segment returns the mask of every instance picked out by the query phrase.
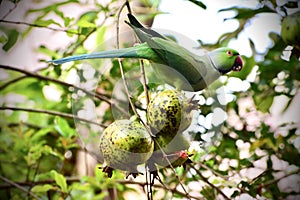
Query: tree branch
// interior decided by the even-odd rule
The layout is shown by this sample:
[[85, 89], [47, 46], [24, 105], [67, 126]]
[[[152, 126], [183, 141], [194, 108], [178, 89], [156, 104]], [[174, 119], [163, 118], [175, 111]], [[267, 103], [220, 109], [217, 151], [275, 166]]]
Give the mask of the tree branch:
[[41, 200], [41, 198], [40, 198], [33, 193], [27, 190], [27, 189], [16, 183], [7, 178], [0, 175], [0, 179], [9, 184], [10, 185], [11, 185], [21, 190], [34, 198], [38, 200]]
[[20, 76], [9, 81], [5, 83], [0, 86], [0, 90], [2, 90], [9, 86], [10, 85], [19, 81], [29, 76], [23, 75], [21, 76]]
[[[20, 186], [30, 186], [32, 187], [37, 185], [50, 184], [55, 183], [55, 180], [44, 180], [42, 181], [38, 181], [32, 182], [34, 181], [18, 182], [12, 182]], [[116, 180], [117, 183], [123, 184], [134, 185], [138, 185], [142, 187], [144, 187], [149, 183], [145, 182], [140, 182], [128, 180]], [[68, 184], [74, 183], [75, 182], [79, 182], [81, 181], [80, 178], [76, 177], [65, 177]], [[186, 196], [186, 194], [177, 190], [176, 188], [172, 188], [174, 189], [169, 189], [169, 191], [175, 194]], [[5, 189], [9, 188], [15, 185], [9, 184], [1, 184], [0, 187], [0, 189]], [[152, 185], [156, 188], [166, 189], [165, 188], [165, 186], [158, 184], [156, 184]], [[190, 198], [197, 200], [204, 200], [204, 198], [194, 196], [190, 196]]]
[[206, 183], [213, 188], [227, 200], [230, 200], [230, 198], [225, 195], [222, 190], [213, 184], [209, 182], [207, 178], [202, 175], [199, 170], [195, 168], [192, 164], [188, 164], [191, 168], [195, 170], [198, 176]]
[[[5, 15], [3, 16], [1, 20], [5, 19], [5, 18], [17, 8], [18, 4], [20, 1], [18, 1], [14, 3], [14, 7], [9, 9]], [[0, 2], [0, 7], [2, 3], [2, 0]]]
[[82, 35], [81, 33], [73, 31], [71, 31], [67, 29], [60, 29], [46, 26], [37, 24], [27, 23], [29, 22], [13, 21], [1, 19], [0, 22], [9, 24], [24, 25], [33, 27], [40, 28], [48, 29], [54, 31], [58, 31], [67, 33], [72, 34], [78, 35]]
[[[0, 68], [8, 70], [16, 71], [24, 74], [28, 76], [29, 77], [38, 78], [38, 79], [51, 82], [68, 87], [71, 87], [75, 89], [79, 90], [83, 92], [89, 96], [94, 97], [107, 103], [111, 105], [113, 105], [121, 112], [127, 116], [128, 116], [128, 113], [127, 113], [115, 103], [109, 99], [109, 97], [98, 92], [92, 92], [85, 89], [72, 84], [49, 77], [40, 75], [34, 72], [29, 71], [22, 69], [10, 66], [4, 65], [0, 65]], [[7, 83], [5, 84], [4, 85], [5, 88]], [[2, 85], [0, 88], [1, 88], [4, 86]]]
[[276, 183], [282, 179], [295, 174], [299, 174], [300, 173], [300, 169], [293, 171], [284, 175], [283, 176], [273, 180], [270, 180], [270, 181], [263, 184], [263, 187], [267, 187], [271, 185]]
[[[46, 184], [50, 184], [55, 183], [55, 180], [43, 180], [41, 181], [34, 181], [18, 182], [13, 182], [16, 184], [20, 186], [28, 186], [32, 187], [38, 185]], [[64, 177], [66, 178], [66, 182], [69, 184], [73, 183], [74, 182], [80, 182], [80, 178], [74, 177]], [[6, 182], [8, 184], [1, 184], [0, 186], [0, 190], [3, 189], [7, 189], [12, 187], [12, 184], [10, 184]]]
[[[189, 199], [204, 200], [204, 198], [188, 195], [184, 192], [178, 191], [175, 186], [175, 188], [168, 188], [169, 191], [175, 194], [177, 194], [187, 197]], [[127, 180], [119, 180], [116, 182], [123, 184], [132, 184], [142, 186], [140, 187], [144, 187], [149, 183], [145, 182], [139, 182]], [[166, 189], [165, 186], [158, 184], [154, 184], [152, 185], [156, 188]]]
[[26, 76], [37, 78], [41, 80], [48, 81], [62, 85], [69, 87], [72, 87], [78, 90], [80, 90], [88, 95], [93, 97], [93, 96], [110, 104], [111, 104], [111, 101], [105, 96], [98, 93], [94, 93], [86, 90], [75, 85], [61, 81], [60, 80], [45, 76], [40, 75], [36, 73], [32, 72], [22, 69], [10, 66], [4, 65], [0, 65], [0, 68], [8, 70], [16, 71], [28, 75]]
[[0, 110], [7, 110], [22, 111], [38, 113], [41, 113], [51, 115], [58, 116], [66, 118], [74, 119], [85, 122], [92, 124], [94, 124], [104, 128], [108, 127], [107, 126], [102, 124], [85, 119], [72, 114], [59, 112], [55, 111], [44, 110], [40, 109], [24, 108], [13, 107], [7, 106], [3, 106], [5, 107], [0, 107]]

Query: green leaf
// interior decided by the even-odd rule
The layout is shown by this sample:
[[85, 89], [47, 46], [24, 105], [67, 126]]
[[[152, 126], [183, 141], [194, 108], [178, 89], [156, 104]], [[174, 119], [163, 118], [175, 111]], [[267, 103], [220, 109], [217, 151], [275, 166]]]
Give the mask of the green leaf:
[[61, 27], [61, 25], [53, 20], [51, 19], [47, 20], [43, 20], [41, 19], [36, 21], [35, 20], [35, 24], [37, 24], [39, 26], [46, 27], [52, 24], [53, 24], [57, 25]]
[[187, 0], [189, 1], [204, 9], [206, 9], [207, 8], [205, 4], [200, 1], [194, 0]]
[[67, 183], [65, 177], [61, 174], [60, 174], [54, 170], [51, 170], [50, 175], [51, 173], [51, 177], [55, 180], [56, 183], [60, 188], [62, 192], [66, 193], [68, 192], [67, 187]]
[[76, 135], [76, 131], [72, 128], [71, 128], [66, 120], [60, 117], [56, 116], [54, 121], [55, 125], [55, 128], [60, 134], [61, 135], [66, 138], [70, 138]]
[[52, 58], [58, 58], [58, 53], [47, 48], [46, 46], [42, 45], [38, 48], [38, 52], [40, 52], [51, 57]]
[[76, 24], [81, 27], [88, 28], [94, 28], [96, 27], [95, 23], [94, 23], [97, 18], [98, 12], [96, 11], [90, 11], [85, 13], [79, 18], [79, 19]]
[[241, 8], [239, 7], [232, 7], [219, 10], [219, 12], [228, 11], [235, 11], [238, 13], [232, 18], [228, 18], [223, 20], [234, 19], [249, 19], [255, 16], [260, 13], [265, 13], [272, 12], [274, 13], [275, 11], [266, 6], [263, 7], [258, 9]]
[[[105, 35], [107, 28], [107, 27], [103, 25], [102, 27], [101, 25], [101, 27], [97, 29], [96, 34], [96, 44], [101, 44], [104, 40]], [[102, 48], [101, 50], [103, 50]]]
[[54, 186], [53, 186], [49, 184], [44, 184], [46, 185], [38, 185], [34, 186], [31, 190], [31, 192], [36, 193], [43, 193], [47, 192], [52, 189], [54, 189]]
[[65, 17], [64, 20], [64, 26], [66, 27], [70, 25], [70, 21], [71, 22], [75, 19], [73, 18]]
[[42, 138], [43, 137], [49, 133], [54, 129], [50, 128], [44, 128], [42, 129], [38, 130], [40, 131], [35, 132], [33, 136], [32, 136], [30, 140], [33, 142], [37, 142], [41, 140]]
[[1, 35], [0, 38], [0, 43], [3, 44], [6, 42], [7, 42], [7, 38], [3, 35]]
[[255, 95], [254, 97], [254, 101], [257, 108], [259, 110], [263, 112], [268, 112], [271, 105], [272, 105], [274, 98], [274, 96], [272, 95], [267, 95], [264, 93], [263, 93], [259, 95]]
[[6, 29], [5, 32], [7, 37], [6, 40], [7, 38], [6, 42], [2, 48], [3, 50], [7, 52], [10, 49], [15, 45], [17, 41], [19, 36], [19, 32], [18, 31], [14, 29], [9, 29], [11, 30]]

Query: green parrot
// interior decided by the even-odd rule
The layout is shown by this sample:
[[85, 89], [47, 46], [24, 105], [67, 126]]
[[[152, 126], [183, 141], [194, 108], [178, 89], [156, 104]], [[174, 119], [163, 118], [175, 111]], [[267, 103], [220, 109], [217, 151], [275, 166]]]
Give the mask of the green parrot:
[[125, 21], [134, 31], [142, 44], [132, 47], [120, 49], [105, 51], [88, 54], [76, 55], [55, 60], [47, 61], [56, 64], [61, 64], [72, 61], [88, 59], [111, 58], [129, 58], [148, 59], [158, 77], [166, 83], [180, 90], [191, 91], [200, 91], [219, 78], [219, 76], [227, 73], [231, 71], [240, 71], [244, 65], [240, 55], [236, 50], [229, 48], [219, 48], [204, 55], [199, 56], [191, 52], [185, 48], [179, 45], [175, 42], [165, 37], [153, 30], [145, 27], [132, 15], [128, 13], [129, 22]]

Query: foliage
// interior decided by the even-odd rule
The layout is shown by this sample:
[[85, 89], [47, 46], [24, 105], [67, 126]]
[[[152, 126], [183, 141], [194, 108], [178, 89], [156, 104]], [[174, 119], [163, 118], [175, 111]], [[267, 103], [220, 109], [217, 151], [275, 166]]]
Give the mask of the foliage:
[[[133, 115], [134, 111], [129, 109], [126, 91], [123, 87], [118, 60], [77, 62], [56, 67], [49, 64], [45, 65], [45, 60], [41, 58], [39, 67], [33, 67], [34, 72], [19, 67], [0, 64], [1, 71], [0, 88], [0, 121], [1, 125], [0, 144], [0, 196], [7, 199], [103, 199], [107, 197], [118, 199], [126, 199], [126, 195], [134, 193], [146, 198], [147, 194], [142, 192], [149, 188], [144, 180], [147, 174], [139, 176], [138, 180], [124, 179], [124, 173], [116, 170], [110, 179], [101, 171], [103, 160], [98, 149], [100, 132], [116, 119], [127, 118]], [[282, 110], [279, 116], [283, 116], [294, 105], [299, 93], [300, 67], [298, 54], [292, 46], [286, 45], [278, 33], [270, 32], [269, 37], [273, 43], [262, 53], [257, 51], [252, 38], [248, 37], [251, 53], [250, 57], [243, 56], [245, 66], [241, 72], [233, 72], [217, 81], [208, 88], [196, 94], [201, 108], [197, 113], [197, 118], [190, 128], [188, 134], [194, 140], [191, 159], [192, 163], [184, 167], [159, 169], [160, 182], [155, 182], [151, 189], [154, 199], [166, 199], [187, 197], [193, 199], [230, 199], [247, 197], [271, 199], [299, 198], [300, 188], [292, 185], [300, 181], [299, 161], [300, 145], [299, 119], [282, 122], [274, 122], [274, 107], [281, 106]], [[69, 40], [65, 46], [54, 47], [43, 40], [35, 51], [37, 61], [42, 54], [47, 60], [75, 54], [88, 53], [93, 49], [102, 50], [110, 48], [108, 44], [117, 40], [107, 41], [107, 36], [115, 25], [110, 22], [116, 19], [123, 1], [112, 0], [107, 4], [80, 0], [56, 2], [32, 1], [38, 4], [27, 10], [23, 21], [13, 21], [8, 19], [24, 1], [10, 1], [4, 2], [11, 7], [0, 18], [0, 42], [5, 55], [15, 48], [35, 30], [43, 29], [55, 33], [61, 33]], [[232, 32], [221, 35], [214, 45], [199, 41], [202, 48], [209, 49], [225, 46], [240, 36], [252, 20], [266, 13], [282, 18], [299, 9], [297, 3], [290, 1], [280, 5], [275, 1], [259, 1], [256, 8], [247, 7], [242, 5], [220, 9], [220, 13], [230, 11], [236, 13], [233, 17], [224, 20], [237, 20], [240, 26]], [[141, 73], [138, 60], [125, 59], [122, 63], [127, 79], [131, 79], [129, 86], [133, 103], [140, 114], [145, 116], [144, 89], [140, 81]], [[144, 64], [149, 82], [148, 89], [150, 93], [164, 89], [145, 60]], [[159, 0], [143, 0], [142, 8], [132, 6], [132, 10], [145, 10], [152, 17], [160, 13], [157, 8]], [[204, 10], [210, 8], [200, 1], [189, 0], [194, 5]], [[70, 6], [81, 9], [80, 14], [73, 16], [67, 12]], [[247, 85], [242, 89], [231, 89], [232, 83]], [[84, 163], [80, 163], [78, 155], [84, 151]], [[88, 157], [92, 157], [99, 165], [88, 163]], [[92, 48], [85, 44], [92, 40], [94, 45]], [[85, 168], [85, 173], [79, 174], [78, 168]], [[220, 115], [224, 116], [221, 121], [213, 121]], [[286, 104], [282, 106], [280, 99], [286, 99]], [[224, 102], [224, 95], [231, 99]], [[0, 6], [5, 6], [1, 0]]]

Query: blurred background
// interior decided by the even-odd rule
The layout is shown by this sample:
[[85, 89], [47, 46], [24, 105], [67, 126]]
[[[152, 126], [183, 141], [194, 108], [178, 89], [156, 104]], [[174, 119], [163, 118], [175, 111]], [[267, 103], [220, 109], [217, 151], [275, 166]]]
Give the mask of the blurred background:
[[[44, 61], [72, 55], [117, 48], [117, 27], [119, 27], [120, 47], [132, 46], [137, 42], [132, 32], [125, 23], [127, 10], [121, 9], [125, 1], [118, 0], [26, 1], [2, 0], [0, 4], [0, 120], [1, 126], [0, 143], [0, 196], [4, 199], [125, 199], [134, 197], [138, 199], [149, 199], [146, 174], [126, 179], [123, 171], [115, 170], [112, 178], [108, 178], [98, 167], [102, 167], [104, 162], [99, 150], [99, 138], [104, 128], [118, 118], [126, 118], [116, 107], [120, 107], [131, 115], [125, 90], [115, 88], [122, 79], [117, 60], [110, 59], [68, 63], [60, 66], [54, 66]], [[300, 104], [299, 83], [300, 75], [299, 50], [299, 1], [248, 1], [228, 0], [224, 1], [170, 0], [131, 0], [130, 6], [134, 15], [145, 25], [173, 37], [181, 45], [195, 52], [202, 54], [215, 48], [227, 46], [239, 50], [245, 65], [241, 72], [232, 72], [221, 77], [205, 90], [192, 94], [199, 102], [200, 109], [195, 112], [191, 126], [184, 133], [190, 140], [191, 144], [190, 148], [192, 164], [185, 167], [159, 169], [160, 182], [156, 180], [150, 196], [155, 199], [300, 199], [299, 153], [300, 149]], [[134, 59], [123, 59], [123, 66], [127, 77], [138, 80], [140, 76], [139, 61]], [[147, 79], [156, 84], [149, 84], [149, 92], [153, 93], [168, 88], [155, 75], [145, 61]], [[133, 99], [143, 117], [146, 113], [144, 89], [131, 90]]]

